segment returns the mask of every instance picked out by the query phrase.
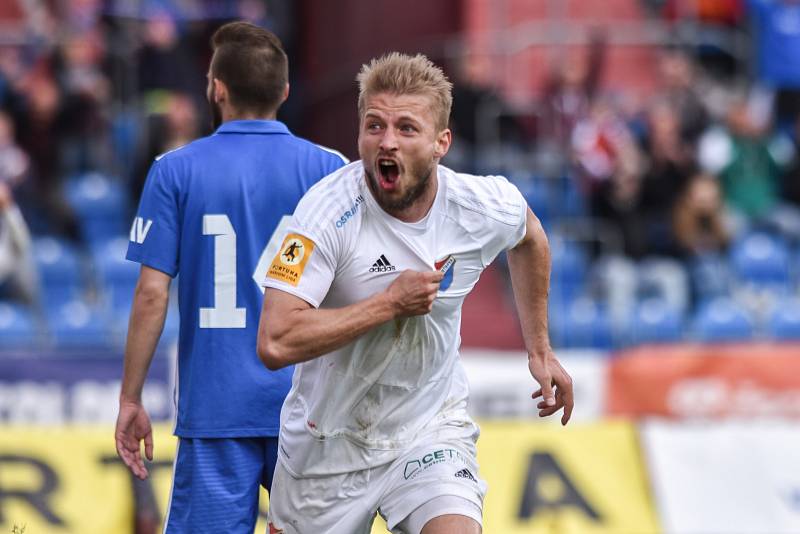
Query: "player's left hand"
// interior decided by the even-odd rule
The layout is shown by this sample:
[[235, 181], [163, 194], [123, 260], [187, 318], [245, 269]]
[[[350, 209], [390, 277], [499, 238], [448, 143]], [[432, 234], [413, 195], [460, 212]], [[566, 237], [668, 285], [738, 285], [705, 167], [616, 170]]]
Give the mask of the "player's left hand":
[[573, 385], [572, 378], [561, 365], [549, 347], [534, 354], [529, 354], [529, 370], [541, 387], [532, 394], [533, 399], [543, 397], [537, 405], [540, 417], [546, 417], [551, 415], [563, 408], [564, 412], [561, 419], [562, 425], [566, 425], [570, 419], [574, 406]]

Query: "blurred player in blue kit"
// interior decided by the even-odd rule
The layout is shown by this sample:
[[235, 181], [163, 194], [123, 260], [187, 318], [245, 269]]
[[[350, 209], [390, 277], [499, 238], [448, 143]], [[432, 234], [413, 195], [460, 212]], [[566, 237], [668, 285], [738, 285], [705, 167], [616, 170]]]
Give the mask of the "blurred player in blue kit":
[[261, 258], [272, 258], [267, 252], [269, 241], [284, 217], [291, 214], [300, 198], [315, 183], [347, 162], [342, 156], [296, 137], [275, 116], [288, 94], [288, 64], [281, 43], [272, 33], [247, 23], [235, 22], [223, 26], [213, 35], [207, 94], [216, 130], [212, 135], [157, 157], [149, 172], [131, 233], [127, 258], [142, 264], [131, 310], [115, 439], [118, 454], [134, 475], [144, 480], [148, 473], [140, 448], [143, 440], [145, 457], [152, 460], [153, 444], [150, 420], [141, 400], [146, 375], [166, 318], [170, 280], [180, 274], [179, 295], [180, 326], [178, 352], [177, 415], [175, 434], [179, 437], [169, 509], [165, 521], [165, 532], [201, 532], [252, 533], [257, 519], [259, 486], [270, 487], [276, 458], [280, 407], [290, 387], [292, 368], [267, 371], [256, 354], [256, 337], [262, 295], [258, 283], [265, 273], [257, 268]]
[[393, 534], [480, 533], [485, 484], [480, 477], [476, 456], [477, 427], [467, 412], [468, 384], [459, 358], [461, 306], [482, 272], [502, 250], [506, 251], [531, 374], [540, 387], [533, 393], [541, 417], [563, 410], [562, 425], [569, 421], [573, 407], [573, 383], [550, 348], [547, 320], [550, 256], [546, 234], [516, 187], [502, 177], [462, 175], [438, 164], [452, 143], [448, 122], [452, 100], [450, 81], [426, 57], [393, 53], [371, 62], [359, 73], [359, 153], [362, 160], [347, 165], [313, 187], [299, 203], [280, 250], [268, 270], [258, 341], [260, 356], [270, 369], [296, 364], [292, 387], [282, 409], [279, 455], [269, 513], [270, 531], [288, 534], [334, 533], [368, 534], [376, 513], [381, 513]]

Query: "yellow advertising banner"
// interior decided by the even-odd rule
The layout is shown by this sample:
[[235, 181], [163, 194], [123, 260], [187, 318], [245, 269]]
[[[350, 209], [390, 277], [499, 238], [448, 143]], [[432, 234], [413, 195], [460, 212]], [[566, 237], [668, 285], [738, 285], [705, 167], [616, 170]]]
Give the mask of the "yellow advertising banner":
[[483, 422], [478, 446], [481, 475], [488, 483], [488, 491], [484, 505], [484, 532], [508, 534], [647, 534], [660, 532], [642, 464], [635, 427], [629, 423], [621, 421], [563, 427], [558, 425], [517, 422]]
[[[489, 484], [484, 513], [484, 532], [510, 534], [630, 533], [645, 534], [659, 532], [642, 468], [634, 426], [624, 422], [604, 423], [563, 428], [547, 424], [483, 422], [479, 448], [481, 475]], [[165, 425], [155, 428], [155, 456], [147, 482], [134, 482], [115, 454], [112, 427], [23, 427], [5, 426], [0, 432], [0, 532], [23, 534], [132, 534], [137, 523], [146, 532], [151, 521], [157, 532], [168, 502], [176, 440]], [[263, 491], [257, 534], [266, 532], [267, 496]], [[372, 534], [386, 533], [384, 524], [378, 517]], [[155, 510], [156, 517], [134, 513], [138, 502], [140, 510]]]
[[105, 426], [24, 427], [4, 426], [0, 432], [0, 532], [26, 534], [130, 534], [134, 532], [134, 499], [154, 499], [161, 515], [168, 498], [176, 440], [166, 427], [157, 428], [154, 437], [155, 441], [154, 462], [149, 466], [150, 474], [148, 481], [134, 483], [127, 470], [116, 456], [113, 438], [113, 427]]

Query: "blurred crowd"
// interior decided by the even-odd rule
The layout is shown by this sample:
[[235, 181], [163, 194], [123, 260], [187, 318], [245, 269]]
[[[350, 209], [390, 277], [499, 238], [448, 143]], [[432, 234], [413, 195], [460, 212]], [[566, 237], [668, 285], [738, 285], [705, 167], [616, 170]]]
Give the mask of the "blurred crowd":
[[[455, 153], [453, 167], [465, 166], [479, 173], [502, 172], [516, 181], [554, 241], [551, 319], [558, 345], [616, 346], [627, 343], [689, 339], [722, 340], [800, 336], [798, 305], [800, 242], [800, 3], [795, 0], [703, 0], [695, 2], [645, 1], [649, 14], [668, 27], [674, 24], [676, 38], [652, 52], [657, 68], [656, 90], [643, 95], [619, 89], [609, 90], [604, 76], [610, 28], [592, 33], [584, 55], [554, 62], [547, 82], [530, 107], [506, 102], [487, 84], [475, 83], [470, 68], [462, 69], [461, 85], [457, 83], [454, 104], [454, 133], [484, 158]], [[459, 102], [483, 102], [497, 122], [494, 146], [482, 147], [475, 133], [483, 116]], [[719, 31], [745, 41], [745, 53], [737, 55], [703, 40], [702, 33]], [[697, 34], [691, 43], [682, 43], [677, 36], [686, 16]]]
[[[631, 329], [631, 309], [653, 309], [652, 296], [660, 302], [660, 316], [678, 314], [679, 336], [689, 318], [714, 299], [725, 297], [751, 315], [751, 333], [778, 307], [779, 297], [797, 294], [800, 233], [800, 3], [796, 0], [697, 0], [692, 15], [702, 28], [721, 28], [747, 37], [747, 54], [737, 58], [711, 46], [674, 42], [653, 48], [658, 65], [657, 91], [644, 96], [603, 89], [609, 36], [600, 29], [591, 36], [586, 55], [555, 63], [544, 87], [530, 95], [533, 114], [516, 113], [479, 71], [486, 67], [466, 54], [451, 75], [456, 83], [452, 126], [457, 140], [446, 163], [459, 170], [510, 175], [551, 234], [554, 258], [552, 304], [556, 344], [617, 345], [621, 328]], [[77, 295], [90, 307], [126, 308], [124, 294], [135, 274], [117, 275], [105, 256], [121, 248], [149, 166], [155, 156], [210, 132], [205, 92], [209, 34], [224, 20], [246, 19], [276, 31], [291, 51], [291, 19], [282, 2], [247, 0], [219, 2], [126, 2], [75, 0], [60, 3], [27, 2], [19, 39], [0, 42], [0, 298], [4, 303], [20, 302], [42, 315], [41, 294], [49, 288], [48, 269], [56, 269], [52, 285], [63, 286], [64, 252], [78, 259], [73, 289], [61, 290], [65, 306]], [[667, 24], [680, 22], [686, 1], [641, 0], [645, 12]], [[585, 339], [565, 333], [578, 331], [576, 324], [558, 326], [572, 312], [585, 323], [609, 325], [608, 332]], [[740, 299], [743, 281], [757, 284]], [[501, 165], [492, 155], [501, 143]], [[486, 109], [504, 110], [495, 116], [480, 113]], [[74, 305], [66, 314], [76, 317]]]

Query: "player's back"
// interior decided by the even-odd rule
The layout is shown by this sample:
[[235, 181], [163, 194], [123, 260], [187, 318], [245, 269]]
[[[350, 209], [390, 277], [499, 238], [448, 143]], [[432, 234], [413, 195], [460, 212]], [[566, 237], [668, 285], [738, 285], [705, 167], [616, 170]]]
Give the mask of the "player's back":
[[223, 124], [215, 134], [159, 157], [150, 172], [133, 231], [130, 258], [179, 277], [180, 336], [177, 434], [186, 437], [221, 437], [275, 435], [281, 402], [290, 385], [291, 368], [273, 374], [265, 369], [256, 355], [256, 339], [262, 294], [256, 281], [264, 276], [255, 270], [272, 236], [284, 216], [290, 216], [300, 198], [311, 185], [343, 164], [341, 157], [294, 136], [278, 121], [234, 121]]

